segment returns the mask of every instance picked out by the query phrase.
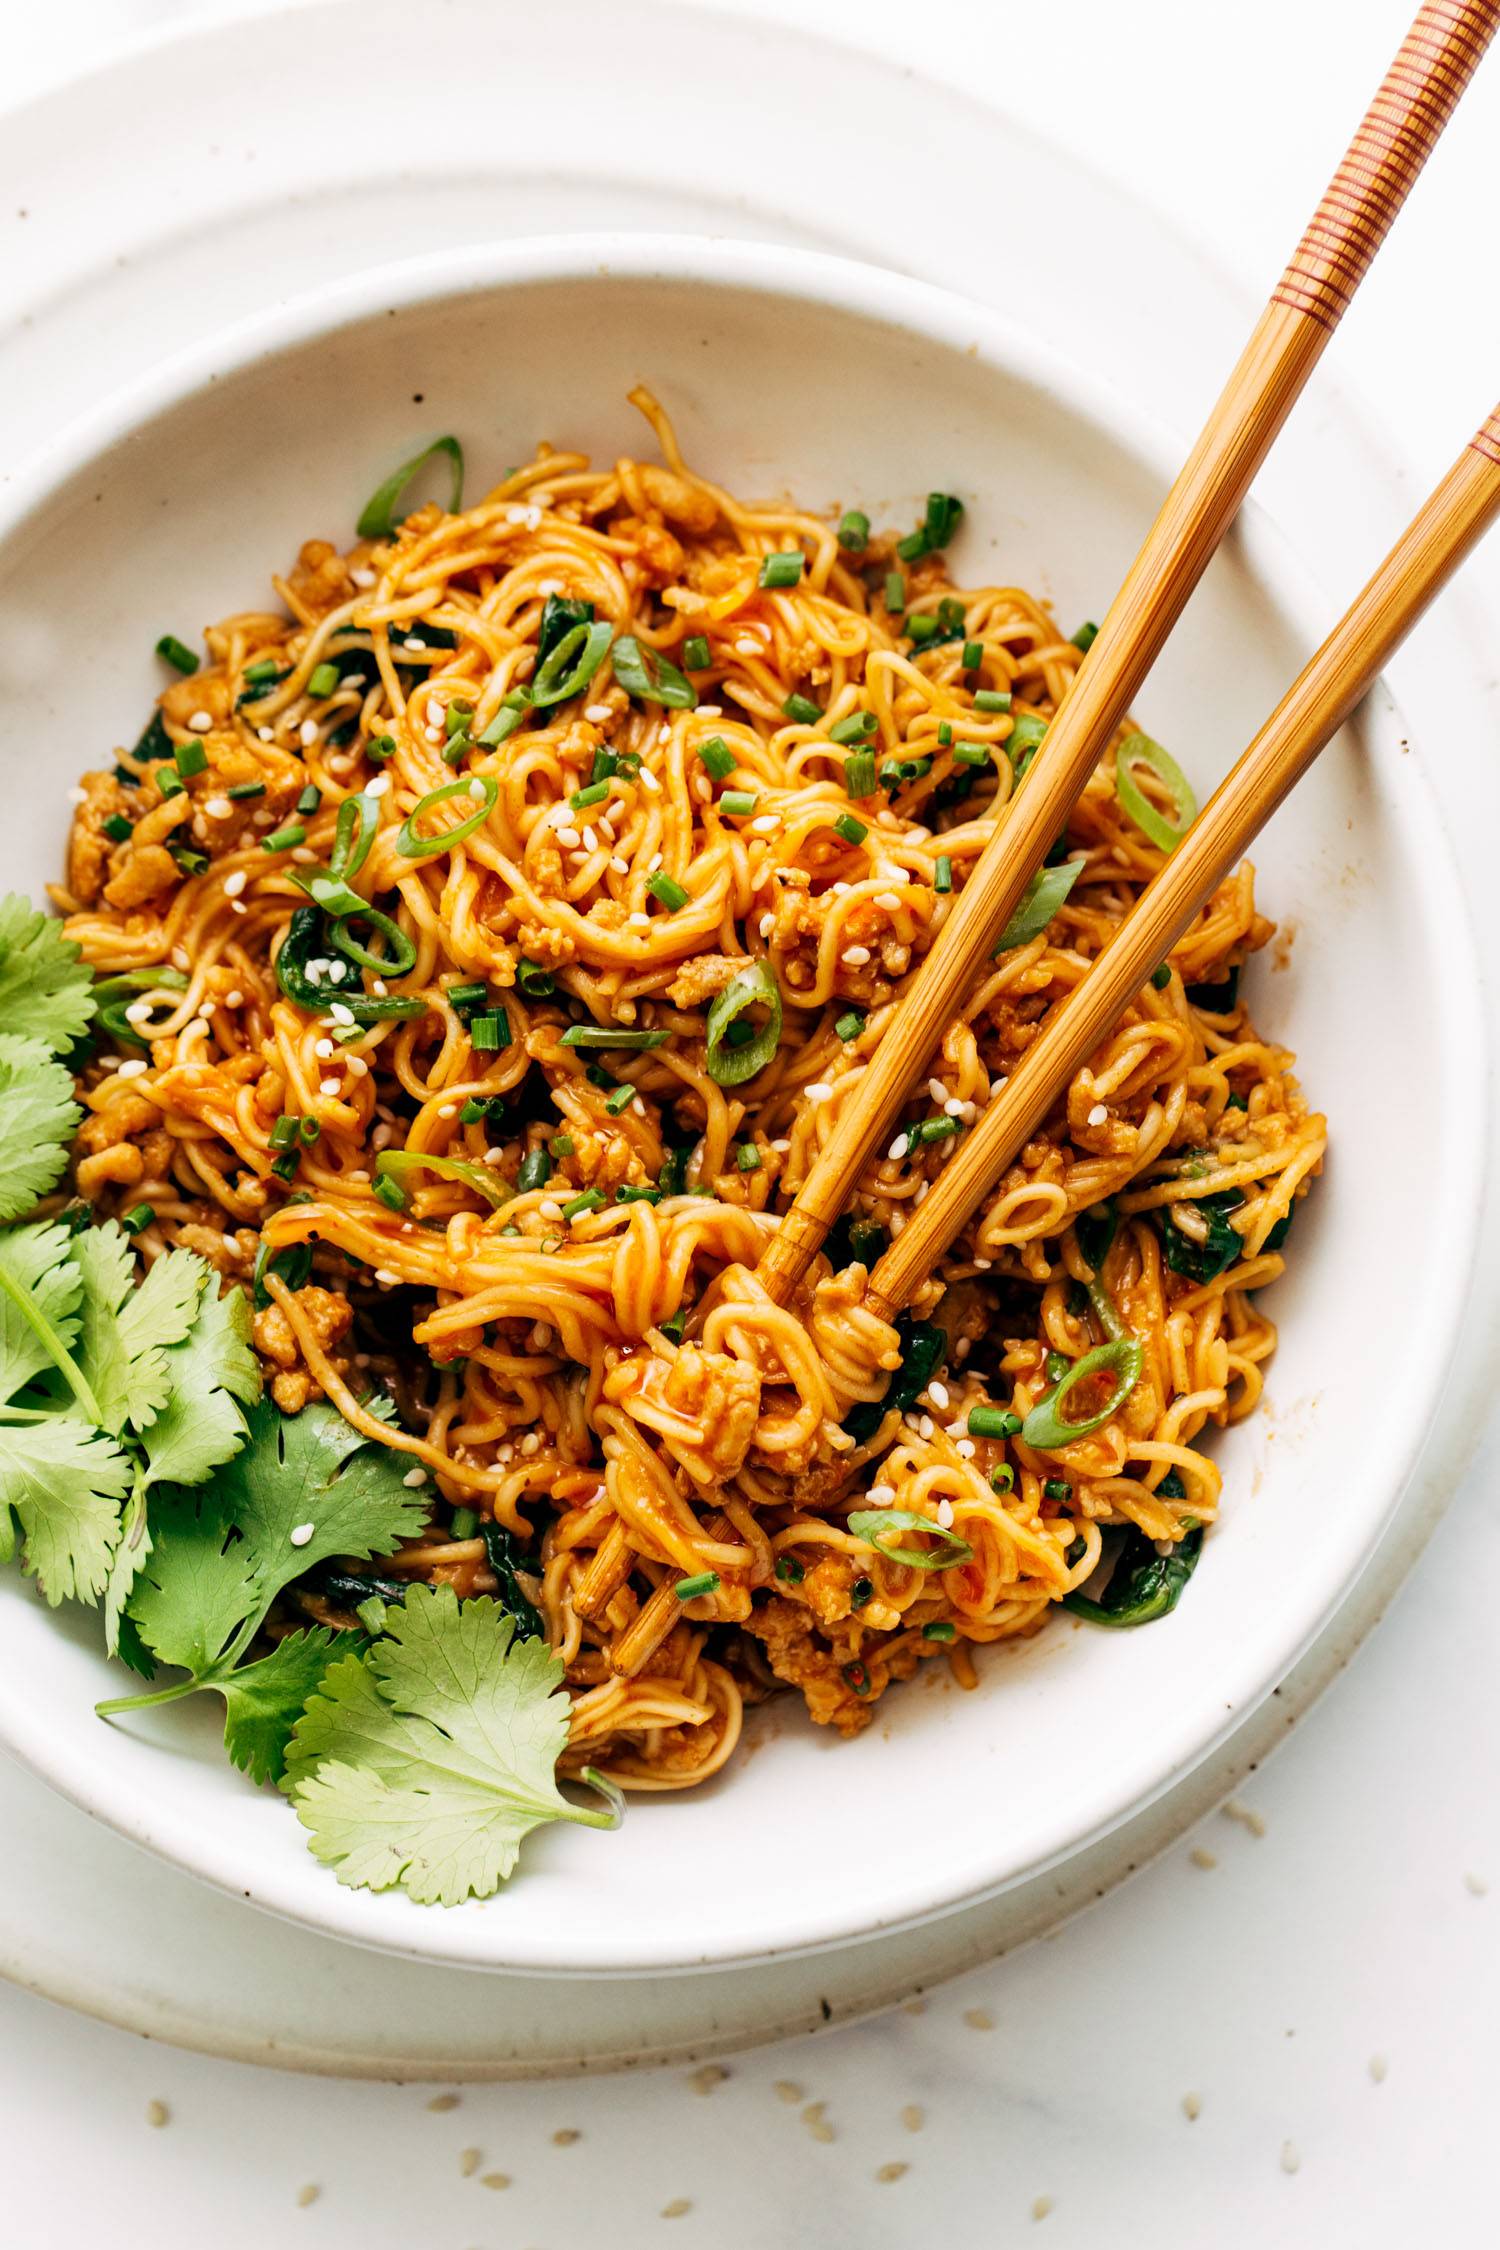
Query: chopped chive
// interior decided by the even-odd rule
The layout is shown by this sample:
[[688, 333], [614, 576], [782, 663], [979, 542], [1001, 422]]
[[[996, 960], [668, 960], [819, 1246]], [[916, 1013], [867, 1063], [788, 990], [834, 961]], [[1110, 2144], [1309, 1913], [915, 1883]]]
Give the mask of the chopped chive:
[[953, 886], [951, 856], [944, 854], [938, 856], [935, 863], [934, 878], [934, 891], [940, 894], [951, 893]]
[[928, 1642], [945, 1644], [954, 1642], [956, 1638], [956, 1627], [951, 1621], [937, 1620], [925, 1624], [922, 1629], [922, 1638]]
[[842, 1041], [847, 1042], [859, 1036], [864, 1027], [865, 1017], [859, 1010], [847, 1010], [837, 1018], [834, 1025], [835, 1034]]
[[461, 984], [451, 985], [447, 988], [445, 996], [451, 1006], [458, 1010], [464, 1010], [481, 1006], [488, 997], [488, 986], [483, 980]]
[[473, 1539], [479, 1532], [480, 1519], [475, 1510], [467, 1507], [458, 1507], [453, 1509], [450, 1521], [450, 1536], [456, 1541], [467, 1541]]
[[276, 830], [262, 839], [262, 849], [268, 852], [275, 852], [294, 848], [305, 842], [306, 830], [302, 822], [291, 822]]
[[397, 745], [394, 737], [388, 733], [382, 733], [372, 738], [367, 745], [367, 755], [373, 762], [382, 763], [390, 759], [395, 753]]
[[205, 747], [200, 739], [195, 738], [176, 747], [173, 754], [175, 767], [179, 776], [184, 780], [202, 774], [207, 768], [208, 761]]
[[794, 692], [787, 697], [781, 707], [784, 715], [795, 723], [814, 726], [819, 723], [823, 715], [819, 706], [808, 697]]
[[980, 669], [984, 656], [984, 647], [982, 642], [974, 640], [965, 641], [962, 654], [963, 668], [970, 671]]
[[746, 816], [754, 813], [758, 800], [757, 795], [752, 792], [735, 790], [725, 792], [719, 801], [720, 812], [735, 816]]
[[1043, 1493], [1045, 1498], [1061, 1502], [1071, 1498], [1073, 1489], [1070, 1481], [1060, 1478], [1050, 1478], [1043, 1483]]
[[940, 721], [937, 730], [937, 743], [940, 748], [947, 748], [953, 745], [953, 729], [951, 723], [946, 721]]
[[183, 875], [196, 876], [207, 872], [210, 862], [207, 855], [183, 846], [173, 846], [170, 853]]
[[112, 814], [103, 822], [103, 833], [115, 843], [123, 843], [129, 840], [133, 832], [132, 825], [122, 814]]
[[1066, 1354], [1054, 1350], [1047, 1353], [1044, 1360], [1044, 1373], [1048, 1382], [1054, 1383], [1060, 1381], [1070, 1373], [1074, 1364]]
[[850, 1608], [857, 1610], [867, 1605], [874, 1595], [874, 1581], [867, 1576], [859, 1576], [852, 1582], [850, 1589]]
[[721, 737], [713, 736], [697, 745], [697, 755], [714, 779], [723, 780], [734, 771], [737, 759]]
[[310, 782], [300, 792], [295, 805], [296, 812], [301, 815], [308, 815], [317, 811], [321, 803], [321, 793], [316, 784]]
[[939, 629], [936, 614], [918, 611], [909, 613], [906, 622], [907, 635], [913, 640], [919, 642], [932, 639]]
[[1012, 1490], [1015, 1482], [1015, 1471], [1011, 1464], [1003, 1463], [990, 1472], [989, 1481], [991, 1488], [999, 1494]]
[[156, 1215], [153, 1206], [147, 1202], [142, 1202], [134, 1207], [121, 1218], [120, 1224], [126, 1234], [133, 1237], [151, 1225]]
[[1012, 1412], [991, 1407], [978, 1406], [971, 1409], [967, 1421], [968, 1434], [975, 1437], [1003, 1439], [1015, 1435], [1021, 1428], [1021, 1418]]
[[976, 768], [989, 765], [991, 761], [991, 754], [987, 745], [973, 743], [961, 743], [954, 746], [953, 753], [955, 763], [964, 767]]
[[289, 1148], [298, 1138], [298, 1120], [290, 1114], [282, 1113], [276, 1118], [269, 1132], [269, 1145], [279, 1152]]
[[575, 1154], [575, 1143], [568, 1133], [559, 1133], [548, 1142], [549, 1152], [556, 1158], [561, 1159]]
[[763, 1161], [760, 1150], [755, 1144], [746, 1142], [739, 1147], [736, 1160], [738, 1170], [742, 1173], [751, 1173], [760, 1169]]
[[781, 1582], [794, 1585], [802, 1582], [805, 1576], [804, 1566], [794, 1557], [789, 1555], [783, 1555], [776, 1560], [775, 1575]]
[[562, 1034], [559, 1044], [567, 1049], [592, 1048], [622, 1051], [647, 1051], [662, 1045], [671, 1037], [669, 1031], [575, 1024]]
[[618, 1116], [629, 1107], [636, 1095], [637, 1090], [632, 1083], [627, 1082], [615, 1087], [607, 1097], [604, 1106], [607, 1113], [612, 1116]]
[[472, 1047], [477, 1051], [496, 1052], [508, 1048], [512, 1042], [508, 1014], [502, 1009], [475, 1015], [469, 1021], [469, 1034]]
[[604, 801], [610, 795], [608, 779], [604, 779], [590, 784], [574, 792], [569, 799], [570, 807], [575, 810], [583, 810]]
[[155, 645], [155, 653], [186, 677], [198, 671], [200, 661], [197, 655], [173, 634], [165, 634]]
[[272, 658], [264, 658], [245, 668], [242, 674], [242, 681], [248, 685], [263, 686], [276, 679], [280, 668], [276, 660]]
[[562, 1206], [561, 1214], [564, 1221], [570, 1222], [575, 1218], [603, 1207], [607, 1198], [598, 1189], [589, 1189], [572, 1198]]
[[866, 839], [869, 833], [868, 826], [850, 814], [840, 814], [832, 824], [836, 833], [844, 840], [853, 845], [858, 845]]
[[846, 793], [851, 799], [860, 800], [874, 795], [878, 786], [874, 751], [862, 750], [852, 754], [845, 760], [844, 781]]
[[1099, 627], [1093, 621], [1086, 621], [1071, 638], [1071, 644], [1083, 653], [1087, 653], [1097, 636]]
[[1150, 981], [1154, 989], [1163, 990], [1170, 984], [1172, 971], [1169, 963], [1163, 962], [1153, 970]]
[[378, 1173], [372, 1185], [372, 1192], [379, 1201], [392, 1211], [402, 1211], [407, 1207], [408, 1199], [406, 1191], [394, 1177], [384, 1173]]
[[300, 1150], [295, 1150], [282, 1155], [273, 1162], [271, 1169], [274, 1176], [285, 1183], [290, 1182], [295, 1176], [300, 1163]]
[[708, 1571], [678, 1581], [673, 1589], [677, 1598], [684, 1602], [713, 1593], [719, 1587], [720, 1579], [718, 1572]]
[[614, 751], [600, 744], [595, 750], [590, 775], [590, 786], [613, 777], [619, 771], [619, 758]]
[[556, 992], [556, 981], [551, 971], [538, 962], [524, 957], [518, 962], [516, 980], [519, 988], [525, 997], [535, 999], [550, 997]]
[[897, 543], [895, 551], [900, 559], [905, 562], [917, 561], [929, 551], [924, 533], [920, 530], [906, 536]]
[[617, 1189], [615, 1197], [616, 1204], [626, 1204], [637, 1201], [658, 1204], [662, 1199], [663, 1191], [660, 1187], [643, 1185], [626, 1184]]
[[707, 637], [695, 634], [685, 641], [681, 652], [684, 669], [691, 671], [709, 669], [712, 662], [712, 653]]
[[489, 1114], [490, 1104], [486, 1098], [469, 1097], [465, 1100], [459, 1111], [459, 1121], [464, 1124], [471, 1124], [487, 1119]]
[[962, 1129], [961, 1122], [957, 1117], [942, 1115], [921, 1121], [910, 1129], [909, 1136], [913, 1144], [934, 1142], [958, 1135]]
[[518, 1187], [523, 1192], [530, 1192], [546, 1184], [551, 1174], [551, 1160], [545, 1149], [533, 1149], [522, 1161], [518, 1174]]
[[974, 692], [973, 703], [976, 711], [988, 714], [1004, 714], [1011, 710], [1012, 698], [1010, 691], [979, 689]]
[[258, 780], [230, 786], [226, 791], [226, 796], [232, 801], [247, 801], [259, 798], [266, 794], [266, 785]]
[[471, 735], [461, 729], [448, 735], [439, 751], [443, 762], [451, 768], [456, 768], [461, 762], [468, 750], [473, 747]]
[[309, 1146], [315, 1144], [320, 1137], [322, 1128], [320, 1120], [313, 1114], [309, 1113], [302, 1116], [299, 1123], [299, 1137], [302, 1143]]
[[494, 747], [503, 743], [520, 726], [522, 719], [532, 700], [530, 690], [523, 687], [507, 694], [502, 700], [500, 709], [478, 738], [479, 742], [486, 747]]
[[332, 694], [339, 684], [339, 671], [335, 664], [326, 661], [317, 665], [309, 675], [306, 685], [306, 692], [315, 699], [323, 699]]
[[801, 550], [769, 554], [762, 559], [757, 585], [762, 589], [785, 589], [797, 585], [802, 577], [806, 559]]
[[869, 516], [858, 510], [849, 510], [842, 516], [837, 531], [838, 544], [848, 553], [861, 553], [867, 548], [870, 530]]
[[467, 731], [469, 722], [474, 714], [473, 704], [461, 699], [453, 699], [446, 706], [444, 716], [445, 733], [450, 737]]
[[861, 709], [834, 723], [829, 729], [829, 740], [841, 746], [846, 746], [857, 743], [878, 729], [878, 720], [873, 712]]
[[172, 770], [162, 770], [157, 777], [159, 792], [164, 798], [184, 791], [185, 785], [177, 773]]
[[690, 903], [690, 895], [682, 885], [663, 872], [657, 871], [648, 876], [645, 886], [669, 912], [676, 912]]
[[892, 570], [886, 574], [884, 589], [884, 600], [887, 611], [893, 615], [904, 611], [906, 603], [906, 588], [903, 572]]

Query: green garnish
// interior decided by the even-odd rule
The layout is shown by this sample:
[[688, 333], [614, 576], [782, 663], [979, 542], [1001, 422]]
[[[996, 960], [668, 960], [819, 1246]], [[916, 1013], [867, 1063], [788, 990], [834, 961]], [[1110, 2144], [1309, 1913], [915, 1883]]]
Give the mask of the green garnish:
[[166, 634], [155, 643], [155, 653], [184, 676], [191, 676], [199, 669], [200, 657], [173, 634]]
[[438, 438], [401, 466], [376, 490], [359, 515], [356, 528], [360, 538], [376, 540], [391, 537], [403, 515], [397, 513], [406, 487], [426, 463], [437, 455], [445, 456], [450, 463], [451, 481], [447, 513], [456, 514], [461, 508], [465, 460], [459, 442], [449, 434]]
[[[1168, 752], [1143, 733], [1134, 733], [1119, 745], [1116, 754], [1116, 793], [1122, 810], [1158, 849], [1168, 853], [1174, 851], [1197, 815], [1197, 801], [1190, 784]], [[1171, 801], [1171, 816], [1164, 813], [1145, 796], [1134, 776], [1137, 767], [1146, 767], [1164, 786]]]
[[855, 751], [844, 763], [844, 783], [846, 794], [853, 800], [862, 800], [875, 794], [878, 786], [875, 754], [869, 750]]
[[[774, 977], [765, 962], [757, 961], [739, 972], [712, 1001], [707, 1018], [705, 1062], [709, 1075], [721, 1086], [738, 1086], [754, 1076], [770, 1062], [779, 1045], [782, 1027], [782, 999]], [[761, 1007], [768, 1013], [749, 1041], [735, 1046], [727, 1038], [731, 1028], [751, 1009]]]
[[934, 891], [940, 894], [951, 893], [953, 886], [951, 857], [943, 853], [936, 858], [934, 872]]
[[869, 833], [868, 827], [851, 814], [841, 814], [832, 823], [835, 832], [845, 841], [853, 845], [857, 845], [865, 841]]
[[843, 746], [859, 743], [864, 737], [877, 731], [879, 723], [874, 712], [863, 709], [847, 715], [833, 724], [828, 731], [830, 741]]
[[275, 830], [262, 839], [261, 848], [269, 853], [292, 849], [304, 843], [306, 836], [305, 824], [295, 820]]
[[1099, 628], [1095, 622], [1086, 621], [1071, 638], [1071, 644], [1083, 653], [1087, 653], [1097, 636]]
[[736, 757], [720, 737], [714, 735], [697, 745], [697, 754], [713, 779], [722, 781], [733, 772], [737, 763]]
[[976, 711], [987, 714], [1006, 714], [1011, 711], [1012, 697], [1009, 691], [978, 689], [973, 694], [973, 706]]
[[[1031, 1409], [1021, 1427], [1022, 1442], [1037, 1450], [1055, 1450], [1097, 1430], [1118, 1412], [1139, 1380], [1144, 1362], [1143, 1348], [1135, 1337], [1123, 1334], [1088, 1352], [1071, 1367], [1054, 1389]], [[1114, 1379], [1109, 1401], [1101, 1408], [1076, 1420], [1064, 1413], [1065, 1402], [1077, 1387], [1105, 1374]]]
[[781, 708], [784, 715], [795, 723], [811, 726], [818, 726], [824, 714], [816, 703], [804, 695], [793, 692], [783, 702]]
[[[580, 623], [568, 630], [540, 664], [531, 683], [531, 701], [536, 708], [548, 708], [580, 693], [597, 672], [610, 648], [614, 628], [606, 622], [588, 624]], [[620, 677], [618, 645], [616, 651], [616, 677]]]
[[744, 791], [726, 791], [719, 801], [719, 812], [733, 816], [747, 816], [754, 813], [758, 800], [755, 793]]
[[[476, 831], [488, 818], [498, 800], [499, 786], [493, 776], [485, 775], [472, 778], [462, 778], [439, 786], [422, 797], [403, 823], [395, 839], [395, 850], [404, 858], [419, 860], [450, 849]], [[418, 835], [415, 824], [425, 814], [439, 805], [457, 798], [474, 799], [476, 789], [481, 793], [474, 810], [449, 828], [425, 835]]]
[[676, 1582], [673, 1590], [678, 1600], [685, 1602], [713, 1593], [721, 1585], [718, 1572], [706, 1571], [694, 1576], [683, 1578]]
[[797, 585], [801, 579], [805, 565], [805, 557], [801, 550], [768, 554], [761, 562], [757, 583], [759, 588], [765, 590], [785, 589]]
[[478, 1052], [498, 1052], [510, 1048], [512, 1035], [508, 1015], [504, 1009], [474, 1014], [470, 1019], [468, 1028], [472, 1048]]
[[324, 699], [335, 691], [339, 682], [339, 671], [337, 666], [330, 662], [322, 662], [310, 673], [306, 685], [306, 692], [315, 699]]
[[682, 673], [657, 651], [643, 646], [635, 635], [622, 635], [615, 642], [612, 654], [612, 666], [615, 678], [628, 693], [642, 700], [653, 701], [669, 708], [688, 709], [697, 703], [696, 691]]
[[559, 1044], [564, 1047], [577, 1049], [590, 1048], [620, 1051], [646, 1051], [665, 1044], [671, 1035], [668, 1031], [585, 1024], [571, 1025], [562, 1035]]
[[1046, 929], [1067, 898], [1086, 863], [1080, 859], [1041, 869], [1031, 878], [995, 949], [997, 955], [1029, 943]]
[[1170, 985], [1172, 972], [1170, 965], [1164, 961], [1154, 969], [1151, 975], [1150, 982], [1153, 988], [1157, 990], [1164, 990]]
[[490, 1166], [409, 1149], [380, 1151], [376, 1161], [376, 1193], [382, 1179], [402, 1191], [402, 1204], [406, 1201], [405, 1184], [415, 1172], [428, 1172], [440, 1179], [465, 1186], [498, 1210], [512, 1200], [512, 1192]]
[[860, 553], [865, 551], [869, 541], [870, 521], [866, 514], [858, 510], [848, 510], [841, 518], [837, 531], [838, 544], [848, 553]]
[[712, 654], [709, 641], [703, 635], [693, 635], [684, 641], [681, 652], [684, 669], [688, 671], [710, 669], [712, 662]]
[[[853, 1511], [847, 1518], [848, 1530], [888, 1559], [923, 1572], [940, 1571], [971, 1560], [974, 1551], [970, 1543], [926, 1515], [897, 1508]], [[890, 1544], [891, 1534], [918, 1532], [939, 1541], [937, 1550]]]
[[690, 895], [684, 887], [673, 878], [661, 871], [655, 871], [646, 878], [646, 887], [669, 912], [676, 912], [690, 903]]
[[200, 775], [206, 770], [208, 763], [206, 749], [201, 739], [195, 736], [187, 742], [176, 746], [172, 756], [179, 777], [184, 780]]
[[1008, 1410], [979, 1406], [971, 1409], [967, 1421], [967, 1433], [975, 1437], [1002, 1439], [1015, 1435], [1022, 1427], [1022, 1418]]

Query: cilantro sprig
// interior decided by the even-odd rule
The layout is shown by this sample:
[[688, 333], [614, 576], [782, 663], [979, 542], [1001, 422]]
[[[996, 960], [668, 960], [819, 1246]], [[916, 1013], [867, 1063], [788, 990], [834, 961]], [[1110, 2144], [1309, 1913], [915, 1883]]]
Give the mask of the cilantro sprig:
[[558, 1788], [554, 1772], [567, 1738], [569, 1714], [561, 1661], [536, 1637], [516, 1638], [512, 1617], [487, 1596], [459, 1603], [451, 1588], [418, 1586], [389, 1614], [385, 1633], [363, 1654], [347, 1655], [328, 1669], [291, 1737], [284, 1785], [316, 1855], [348, 1886], [383, 1890], [399, 1885], [417, 1902], [450, 1905], [492, 1894], [515, 1867], [523, 1837], [539, 1825], [560, 1819], [602, 1829], [618, 1825], [624, 1803], [615, 1787], [590, 1768], [583, 1777], [607, 1799], [602, 1810], [573, 1804]]

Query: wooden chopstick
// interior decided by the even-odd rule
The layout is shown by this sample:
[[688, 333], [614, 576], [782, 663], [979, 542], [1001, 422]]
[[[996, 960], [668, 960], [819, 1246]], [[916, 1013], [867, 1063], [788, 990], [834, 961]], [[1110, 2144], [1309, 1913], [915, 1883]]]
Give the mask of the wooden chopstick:
[[1500, 511], [1500, 413], [1496, 408], [1276, 708], [1075, 990], [1049, 1014], [1039, 1035], [873, 1271], [867, 1302], [887, 1319], [905, 1304], [1052, 1109], [1056, 1101], [1298, 780], [1303, 776], [1405, 636]]
[[1052, 721], [1023, 788], [1006, 808], [942, 930], [899, 1001], [878, 1046], [756, 1271], [769, 1294], [785, 1304], [842, 1209], [1006, 925], [1030, 876], [1044, 858], [1211, 557], [1500, 23], [1500, 0], [1426, 0], [1105, 618], [1066, 700]]

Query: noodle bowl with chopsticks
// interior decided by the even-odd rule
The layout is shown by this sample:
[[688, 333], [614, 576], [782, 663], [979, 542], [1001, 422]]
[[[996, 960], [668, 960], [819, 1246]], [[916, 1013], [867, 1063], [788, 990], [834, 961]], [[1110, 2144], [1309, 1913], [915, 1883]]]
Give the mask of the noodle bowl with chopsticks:
[[[141, 1258], [184, 1245], [255, 1294], [255, 1343], [284, 1413], [323, 1395], [432, 1495], [429, 1527], [379, 1570], [536, 1607], [574, 1698], [566, 1770], [591, 1766], [629, 1789], [691, 1786], [730, 1757], [745, 1704], [790, 1684], [817, 1720], [856, 1732], [888, 1685], [938, 1653], [971, 1685], [973, 1646], [1034, 1631], [1063, 1603], [1115, 1625], [1162, 1615], [1182, 1590], [1220, 1496], [1204, 1435], [1254, 1409], [1276, 1331], [1257, 1305], [1325, 1144], [1282, 1050], [1257, 1035], [1237, 990], [1239, 966], [1271, 937], [1247, 865], [1225, 882], [895, 1328], [863, 1306], [864, 1279], [1058, 1001], [1077, 985], [1192, 816], [1191, 792], [1159, 746], [1123, 730], [796, 1302], [779, 1307], [752, 1271], [1074, 677], [1084, 652], [1024, 590], [954, 585], [945, 553], [963, 510], [939, 493], [905, 537], [733, 497], [688, 468], [654, 399], [638, 392], [665, 465], [543, 450], [475, 506], [399, 513], [400, 478], [371, 504], [349, 553], [312, 540], [267, 609], [211, 628], [206, 667], [169, 689], [138, 753], [85, 780], [59, 905], [138, 1046], [87, 1066], [76, 1183], [100, 1210], [134, 1215]], [[351, 1621], [361, 1583], [355, 1566], [312, 1573], [276, 1606], [269, 1629]]]

